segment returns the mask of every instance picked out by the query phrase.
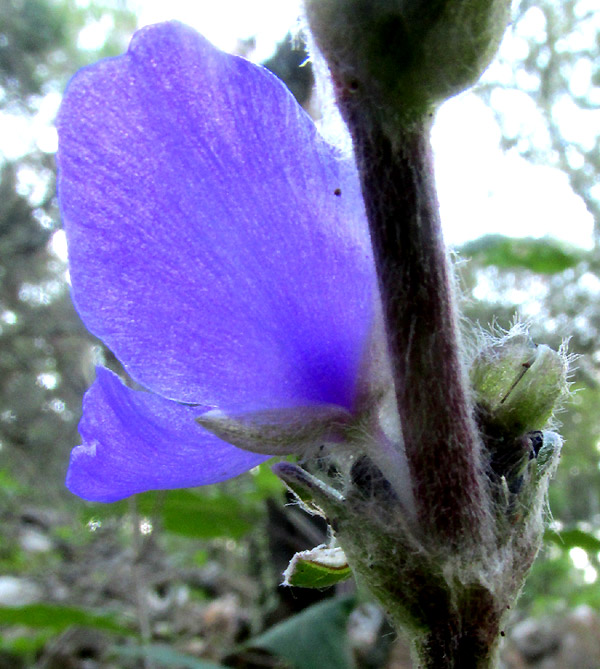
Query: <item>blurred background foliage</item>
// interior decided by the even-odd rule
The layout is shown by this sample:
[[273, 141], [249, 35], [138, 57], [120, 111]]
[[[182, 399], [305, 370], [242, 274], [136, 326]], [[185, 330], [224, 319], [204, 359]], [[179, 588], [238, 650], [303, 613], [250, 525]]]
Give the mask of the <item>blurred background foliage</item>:
[[[82, 395], [93, 379], [94, 363], [117, 364], [110, 354], [86, 332], [71, 307], [55, 192], [54, 141], [50, 123], [68, 79], [82, 65], [123, 51], [138, 21], [125, 0], [0, 0], [0, 120], [4, 136], [16, 134], [22, 149], [9, 151], [0, 143], [0, 628], [0, 667], [300, 667], [410, 667], [405, 645], [394, 641], [378, 608], [355, 598], [351, 584], [323, 591], [283, 590], [276, 585], [291, 555], [324, 541], [325, 527], [286, 502], [284, 491], [266, 466], [224, 485], [197, 490], [149, 493], [115, 505], [90, 505], [71, 496], [62, 485], [70, 449], [76, 442]], [[502, 146], [535, 162], [560, 168], [595, 220], [595, 245], [590, 251], [555, 240], [486, 236], [456, 249], [467, 335], [472, 340], [472, 323], [508, 329], [516, 317], [529, 321], [534, 339], [557, 348], [564, 340], [579, 357], [572, 377], [574, 394], [560, 416], [566, 441], [560, 469], [551, 487], [548, 539], [527, 583], [508, 630], [503, 659], [505, 667], [600, 667], [598, 610], [600, 606], [600, 196], [600, 137], [582, 144], [566, 134], [556, 110], [566, 101], [583, 113], [599, 110], [600, 36], [594, 3], [583, 0], [522, 0], [516, 3], [515, 29], [535, 11], [544, 19], [543, 37], [531, 37], [523, 57], [502, 64], [502, 79], [487, 78], [477, 93], [493, 109], [502, 132]], [[300, 102], [308, 106], [313, 80], [301, 46], [287, 38], [266, 65], [286, 81]], [[521, 105], [534, 104], [548, 140], [542, 147], [526, 128], [511, 123], [504, 102], [508, 93]], [[107, 26], [104, 43], [95, 51], [79, 47], [81, 32], [98, 21]], [[589, 88], [571, 88], [574, 72], [589, 72]], [[566, 632], [580, 634], [575, 657], [564, 643]]]

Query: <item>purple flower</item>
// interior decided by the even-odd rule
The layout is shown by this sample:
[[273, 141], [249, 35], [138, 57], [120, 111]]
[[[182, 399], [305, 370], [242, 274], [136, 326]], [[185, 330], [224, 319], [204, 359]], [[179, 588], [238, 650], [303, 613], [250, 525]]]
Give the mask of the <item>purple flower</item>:
[[144, 490], [204, 485], [233, 477], [265, 460], [267, 456], [234, 447], [200, 426], [195, 419], [211, 408], [231, 414], [335, 405], [352, 411], [356, 399], [358, 375], [373, 317], [375, 274], [356, 168], [322, 140], [312, 123], [280, 81], [264, 69], [217, 50], [194, 31], [176, 22], [144, 28], [135, 35], [127, 54], [83, 69], [70, 81], [59, 116], [58, 193], [68, 244], [74, 304], [87, 327], [111, 348], [133, 379], [148, 391], [127, 389], [114, 373], [99, 367], [96, 381], [85, 396], [80, 431], [83, 443], [73, 450], [66, 483], [72, 492], [88, 500], [113, 501]]

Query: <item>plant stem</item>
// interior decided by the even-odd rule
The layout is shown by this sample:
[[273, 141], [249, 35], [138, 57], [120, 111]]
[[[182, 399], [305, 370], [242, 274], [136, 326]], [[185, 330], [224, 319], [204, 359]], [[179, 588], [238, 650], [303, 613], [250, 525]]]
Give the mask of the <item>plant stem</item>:
[[499, 644], [501, 617], [504, 611], [500, 611], [498, 603], [491, 592], [479, 586], [472, 586], [463, 592], [458, 604], [446, 606], [448, 602], [441, 598], [428, 604], [428, 619], [429, 625], [426, 632], [413, 639], [413, 650], [419, 669], [494, 669], [497, 665], [497, 653]]
[[444, 541], [448, 549], [481, 541], [487, 505], [480, 463], [480, 445], [461, 361], [451, 277], [442, 237], [429, 140], [431, 118], [397, 132], [392, 141], [377, 123], [367, 119], [362, 109], [342, 100], [342, 107], [353, 138], [374, 251], [396, 386], [396, 397], [420, 524], [424, 532]]
[[488, 669], [495, 669], [497, 665], [497, 643], [487, 644], [477, 634], [478, 630], [471, 630], [472, 634], [468, 633], [457, 637], [445, 629], [440, 630], [434, 630], [424, 638], [413, 644], [413, 651], [416, 661], [416, 666], [420, 669]]

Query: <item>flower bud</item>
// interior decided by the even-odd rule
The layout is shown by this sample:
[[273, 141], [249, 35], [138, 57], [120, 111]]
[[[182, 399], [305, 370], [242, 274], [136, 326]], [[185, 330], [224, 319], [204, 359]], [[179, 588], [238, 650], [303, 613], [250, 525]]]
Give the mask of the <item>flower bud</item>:
[[477, 81], [495, 54], [509, 19], [510, 0], [305, 0], [307, 19], [317, 46], [327, 60], [339, 95], [360, 96], [379, 112], [392, 115], [404, 125], [420, 118], [441, 102], [465, 89]]
[[567, 389], [567, 364], [564, 356], [544, 345], [535, 345], [527, 335], [520, 333], [507, 337], [483, 350], [474, 361], [471, 370], [471, 380], [476, 402], [483, 422], [488, 430], [499, 431], [506, 437], [512, 436], [516, 437], [528, 432], [543, 429], [550, 418], [557, 402]]

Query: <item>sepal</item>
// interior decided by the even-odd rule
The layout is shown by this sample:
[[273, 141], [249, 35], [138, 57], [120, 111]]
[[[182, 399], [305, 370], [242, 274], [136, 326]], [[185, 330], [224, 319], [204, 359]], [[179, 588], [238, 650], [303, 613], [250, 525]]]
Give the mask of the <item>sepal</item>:
[[500, 470], [496, 462], [493, 476], [499, 480], [501, 495], [500, 515], [507, 517], [511, 520], [511, 524], [518, 523], [526, 523], [531, 516], [536, 517], [541, 513], [541, 506], [546, 496], [549, 480], [556, 469], [560, 456], [563, 441], [559, 435], [550, 431], [537, 431], [527, 434], [517, 440], [519, 448], [519, 458], [515, 458], [512, 467]]
[[344, 506], [345, 500], [341, 493], [295, 464], [288, 462], [279, 462], [272, 467], [272, 471], [282, 480], [305, 508], [310, 512], [330, 518], [346, 514]]
[[235, 415], [230, 415], [218, 410], [212, 410], [195, 419], [200, 425], [221, 439], [241, 449], [267, 455], [305, 455], [317, 445], [326, 442], [340, 440], [343, 436], [344, 430], [352, 421], [352, 415], [341, 406], [324, 404], [320, 405], [259, 411]]
[[539, 479], [544, 476], [553, 474], [559, 459], [563, 441], [560, 435], [556, 433], [548, 431], [543, 431], [543, 443], [536, 457], [536, 475]]

